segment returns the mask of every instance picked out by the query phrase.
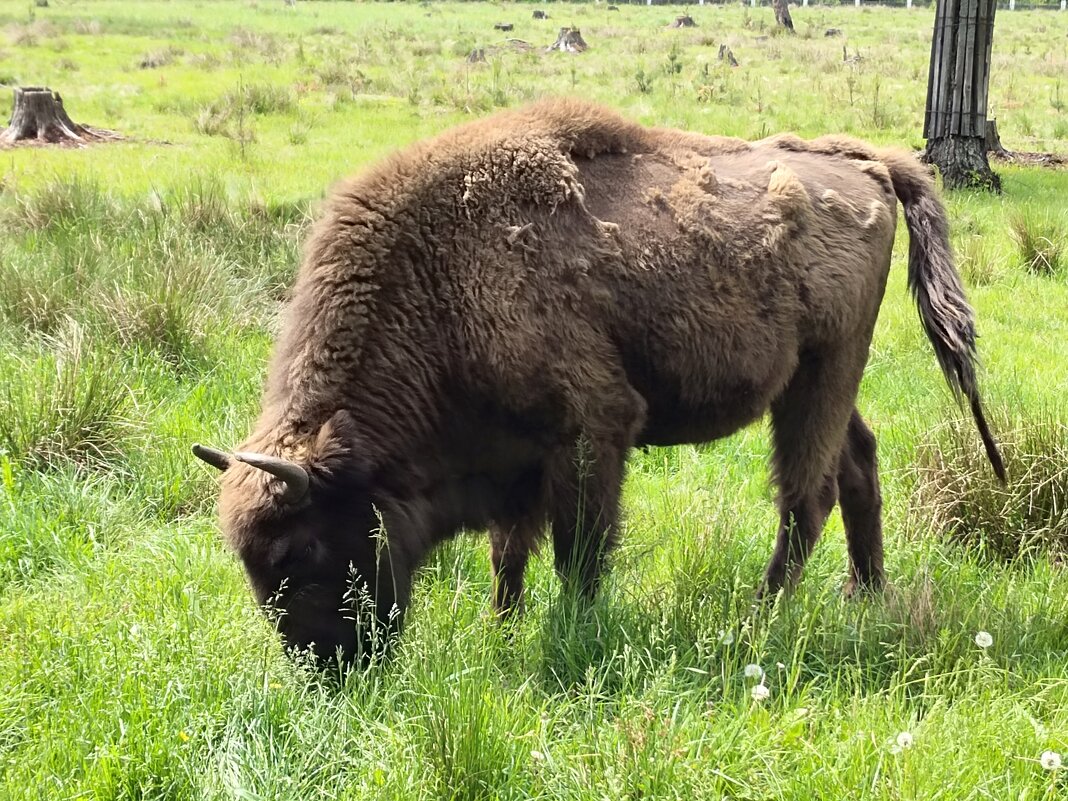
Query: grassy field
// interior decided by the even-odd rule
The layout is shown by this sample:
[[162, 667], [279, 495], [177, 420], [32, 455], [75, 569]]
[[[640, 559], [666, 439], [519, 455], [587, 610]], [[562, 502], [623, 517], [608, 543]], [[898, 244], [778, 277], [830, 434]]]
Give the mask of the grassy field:
[[[951, 401], [904, 288], [904, 227], [859, 404], [880, 439], [890, 588], [878, 599], [843, 601], [845, 550], [836, 514], [797, 592], [758, 618], [749, 609], [776, 527], [762, 425], [714, 445], [635, 453], [627, 485], [625, 534], [606, 590], [591, 611], [564, 602], [547, 558], [533, 565], [527, 615], [506, 634], [487, 617], [489, 582], [486, 540], [472, 534], [436, 552], [420, 579], [394, 662], [335, 682], [286, 658], [215, 529], [213, 474], [188, 454], [193, 440], [229, 447], [243, 438], [255, 413], [272, 335], [315, 205], [332, 182], [403, 144], [475, 115], [551, 93], [602, 99], [639, 120], [752, 138], [790, 128], [804, 135], [843, 130], [883, 143], [920, 147], [931, 9], [795, 8], [796, 37], [777, 34], [770, 8], [690, 6], [696, 29], [666, 30], [679, 8], [550, 4], [543, 23], [524, 5], [53, 0], [50, 7], [0, 2], [0, 84], [51, 85], [77, 121], [121, 132], [124, 142], [78, 149], [0, 151], [0, 799], [1051, 799], [1068, 797], [1068, 769], [1048, 770], [1042, 753], [1068, 751], [1068, 170], [1003, 166], [1004, 196], [959, 193], [948, 198], [962, 270], [978, 313], [985, 396], [1008, 457], [1010, 487], [996, 487], [970, 425]], [[1016, 11], [997, 15], [990, 105], [1009, 149], [1068, 152], [1068, 14]], [[562, 25], [578, 25], [592, 48], [580, 56], [516, 50], [491, 28], [497, 20], [515, 23], [514, 36], [544, 47]], [[741, 62], [732, 70], [715, 57], [724, 42]], [[490, 48], [485, 65], [465, 62], [474, 47]], [[11, 92], [0, 88], [0, 118], [8, 118]]]

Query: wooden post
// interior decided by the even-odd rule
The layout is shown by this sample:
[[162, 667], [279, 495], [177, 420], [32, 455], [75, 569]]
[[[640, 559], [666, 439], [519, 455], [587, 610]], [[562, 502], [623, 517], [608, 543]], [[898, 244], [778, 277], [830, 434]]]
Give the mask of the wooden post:
[[993, 26], [997, 0], [937, 0], [930, 64], [924, 131], [927, 140], [926, 159], [940, 168], [946, 187], [976, 186], [1000, 191], [1000, 180], [991, 170], [986, 156], [985, 131]]
[[861, 0], [855, 0], [855, 6], [859, 8], [861, 5]]
[[906, 0], [906, 4], [908, 9], [911, 9], [913, 6], [913, 0]]
[[1015, 0], [1009, 0], [1009, 10], [1014, 12], [1015, 8]]
[[[808, 7], [809, 3], [809, 0], [803, 0], [803, 7]], [[1063, 2], [1063, 0], [1062, 0], [1062, 4]]]

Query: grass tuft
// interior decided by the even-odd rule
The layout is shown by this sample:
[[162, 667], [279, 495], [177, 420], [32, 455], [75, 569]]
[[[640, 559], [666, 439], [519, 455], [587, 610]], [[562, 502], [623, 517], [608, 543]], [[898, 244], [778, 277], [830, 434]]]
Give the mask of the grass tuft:
[[1002, 416], [992, 421], [1006, 464], [1008, 483], [1002, 487], [994, 476], [976, 436], [972, 420], [962, 419], [944, 426], [934, 433], [931, 444], [920, 450], [916, 471], [917, 513], [926, 518], [933, 529], [974, 550], [1008, 560], [1030, 555], [1036, 549], [1047, 551], [1062, 559], [1068, 555], [1068, 427], [1064, 410], [1044, 409], [1010, 420]]
[[129, 423], [131, 392], [122, 370], [116, 368], [113, 355], [90, 345], [82, 330], [72, 323], [62, 339], [52, 340], [44, 350], [5, 359], [0, 368], [4, 374], [0, 394], [0, 448], [9, 458], [38, 469], [53, 467], [63, 462], [92, 463], [114, 455]]
[[1019, 255], [1024, 268], [1032, 274], [1043, 277], [1056, 277], [1063, 273], [1068, 266], [1066, 238], [1063, 224], [1059, 224], [1052, 215], [1047, 212], [1038, 213], [1033, 210], [1020, 210], [1009, 219], [1010, 234], [1017, 246]]
[[963, 239], [956, 248], [958, 256], [958, 269], [967, 284], [973, 287], [984, 287], [995, 283], [1001, 276], [996, 253], [983, 236], [974, 235]]

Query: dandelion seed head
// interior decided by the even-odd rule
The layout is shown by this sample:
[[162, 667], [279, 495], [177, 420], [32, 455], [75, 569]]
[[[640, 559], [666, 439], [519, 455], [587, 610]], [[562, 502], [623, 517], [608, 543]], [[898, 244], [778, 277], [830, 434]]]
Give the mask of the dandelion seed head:
[[913, 735], [907, 731], [901, 731], [896, 738], [896, 743], [899, 748], [903, 750], [911, 748], [914, 742]]
[[977, 646], [984, 649], [989, 648], [993, 643], [993, 637], [989, 632], [983, 631], [979, 631], [975, 636], [974, 640]]
[[1042, 753], [1040, 757], [1040, 763], [1043, 769], [1050, 771], [1055, 771], [1060, 769], [1062, 765], [1062, 757], [1057, 751], [1047, 750]]
[[751, 689], [751, 696], [754, 701], [758, 702], [762, 702], [766, 700], [770, 697], [770, 690], [764, 684], [758, 684]]
[[747, 679], [759, 679], [763, 678], [764, 672], [760, 665], [754, 663], [750, 663], [745, 666], [743, 671], [744, 675]]

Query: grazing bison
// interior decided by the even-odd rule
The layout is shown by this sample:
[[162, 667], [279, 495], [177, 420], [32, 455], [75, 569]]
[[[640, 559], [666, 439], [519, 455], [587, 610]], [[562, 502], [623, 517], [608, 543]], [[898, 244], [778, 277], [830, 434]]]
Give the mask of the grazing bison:
[[[337, 189], [312, 233], [269, 373], [260, 419], [239, 453], [194, 446], [197, 455], [223, 471], [220, 510], [225, 535], [242, 560], [258, 600], [280, 607], [279, 627], [286, 643], [348, 660], [364, 652], [368, 621], [397, 628], [409, 601], [413, 573], [434, 546], [465, 528], [489, 528], [496, 608], [503, 614], [519, 604], [527, 559], [548, 528], [559, 573], [566, 584], [592, 596], [615, 538], [627, 452], [635, 445], [704, 442], [723, 437], [771, 412], [781, 525], [761, 591], [772, 594], [798, 574], [836, 500], [841, 503], [851, 564], [850, 588], [879, 587], [884, 576], [875, 439], [854, 406], [887, 277], [900, 199], [911, 238], [908, 275], [924, 327], [950, 385], [969, 402], [990, 459], [1000, 477], [1002, 464], [982, 413], [976, 384], [974, 324], [948, 249], [946, 215], [925, 172], [910, 155], [833, 136], [809, 142], [787, 135], [756, 142], [641, 127], [595, 105], [554, 100], [474, 122], [407, 149]], [[353, 605], [354, 586], [374, 610]]]

